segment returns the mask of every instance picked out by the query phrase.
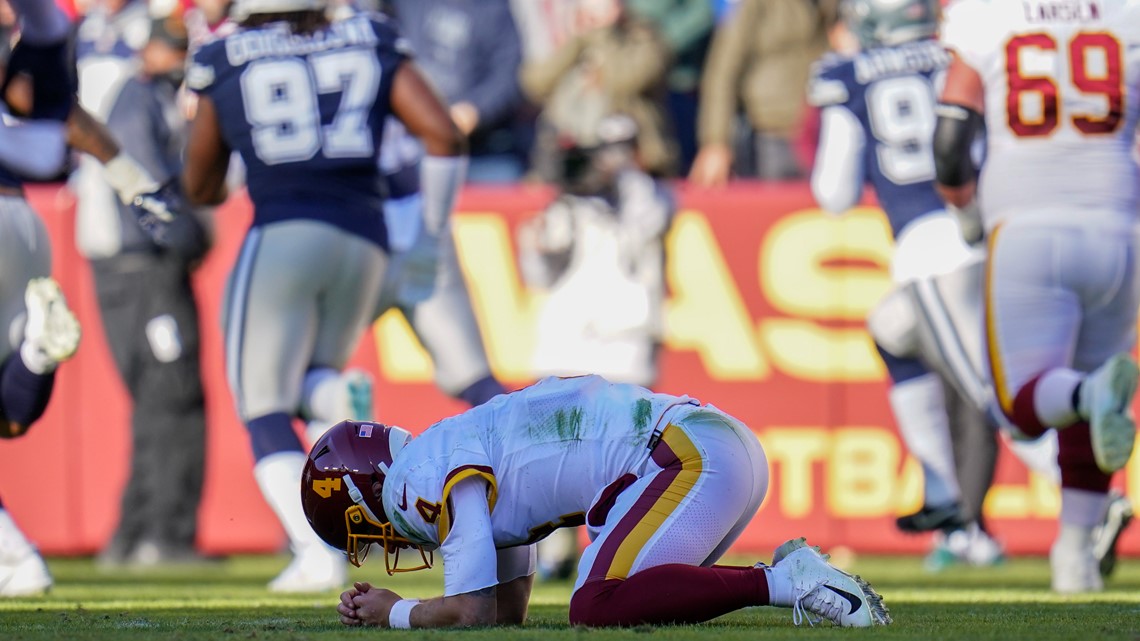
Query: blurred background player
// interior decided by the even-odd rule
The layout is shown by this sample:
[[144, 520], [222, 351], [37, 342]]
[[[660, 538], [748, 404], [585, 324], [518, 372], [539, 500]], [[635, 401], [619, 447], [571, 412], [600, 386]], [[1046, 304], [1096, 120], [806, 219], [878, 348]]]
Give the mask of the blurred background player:
[[[393, 308], [403, 315], [432, 361], [435, 385], [446, 394], [475, 406], [483, 403], [506, 390], [491, 371], [456, 251], [450, 220], [438, 236], [426, 232], [422, 214], [423, 197], [420, 191], [420, 162], [424, 153], [422, 144], [408, 133], [398, 120], [390, 117], [385, 125], [380, 155], [380, 166], [384, 183], [384, 218], [388, 233], [389, 257], [375, 315], [376, 320]], [[310, 420], [306, 431], [311, 444], [338, 419], [321, 416]], [[372, 385], [369, 375], [361, 370], [347, 373], [356, 389]], [[306, 378], [307, 383], [315, 386], [324, 378], [337, 376], [336, 370], [310, 371]], [[353, 407], [351, 413], [359, 417], [373, 416], [375, 412], [368, 398], [363, 407]], [[349, 393], [349, 403], [359, 394]]]
[[[1042, 0], [1013, 4], [983, 0], [958, 0], [946, 10], [941, 39], [953, 56], [938, 106], [934, 144], [938, 189], [949, 205], [988, 234], [985, 301], [988, 353], [997, 398], [1003, 411], [1024, 435], [1034, 438], [1050, 428], [1058, 429], [1061, 500], [1059, 531], [1051, 550], [1052, 589], [1065, 594], [1104, 589], [1093, 544], [1094, 531], [1105, 518], [1111, 474], [1125, 465], [1133, 451], [1136, 427], [1131, 407], [1139, 374], [1132, 358], [1140, 293], [1137, 210], [1140, 200], [1140, 172], [1132, 154], [1140, 108], [1140, 4], [1130, 0], [1081, 0], [1058, 12], [1058, 5]], [[980, 179], [976, 179], [969, 149], [978, 129], [987, 130], [987, 152]]]
[[[118, 528], [98, 558], [101, 564], [113, 566], [195, 562], [201, 558], [196, 550], [197, 518], [205, 469], [206, 424], [205, 403], [199, 356], [199, 314], [190, 277], [210, 247], [210, 211], [200, 208], [183, 217], [161, 245], [144, 233], [128, 206], [113, 198], [112, 209], [92, 206], [85, 209], [89, 216], [100, 215], [100, 239], [82, 236], [92, 225], [81, 230], [81, 243], [88, 251], [106, 339], [131, 402], [131, 471], [122, 494]], [[179, 7], [173, 6], [168, 15], [152, 17], [147, 42], [140, 51], [141, 71], [124, 82], [108, 111], [107, 126], [123, 148], [157, 182], [163, 183], [180, 174], [188, 124], [181, 112], [178, 93], [184, 75], [188, 38]], [[119, 233], [115, 243], [101, 234], [113, 229]]]
[[824, 209], [839, 214], [858, 204], [864, 183], [872, 184], [897, 242], [890, 269], [895, 286], [870, 314], [867, 325], [893, 382], [888, 396], [898, 429], [909, 451], [922, 464], [925, 493], [921, 511], [897, 519], [900, 530], [912, 532], [939, 531], [938, 546], [927, 562], [937, 568], [956, 558], [979, 566], [1001, 561], [1001, 547], [985, 532], [981, 505], [992, 481], [997, 451], [995, 434], [984, 412], [991, 391], [982, 365], [981, 312], [982, 249], [968, 246], [934, 189], [934, 160], [930, 145], [935, 124], [933, 84], [950, 60], [936, 39], [940, 10], [937, 0], [844, 0], [839, 9], [847, 30], [856, 38], [862, 50], [851, 57], [830, 56], [817, 65], [808, 96], [821, 111], [820, 142], [811, 179], [812, 193]]
[[443, 231], [465, 168], [464, 139], [439, 99], [413, 64], [407, 63], [407, 44], [385, 19], [359, 14], [330, 24], [324, 0], [238, 0], [232, 10], [242, 29], [197, 51], [186, 82], [199, 96], [181, 183], [190, 204], [216, 204], [226, 197], [225, 181], [231, 150], [239, 152], [247, 170], [247, 183], [255, 214], [229, 281], [224, 323], [228, 380], [241, 417], [249, 429], [258, 486], [286, 530], [295, 559], [269, 586], [272, 591], [323, 591], [343, 585], [347, 575], [343, 556], [323, 544], [307, 525], [296, 490], [306, 456], [293, 426], [294, 419], [327, 416], [343, 410], [326, 402], [339, 396], [326, 390], [344, 384], [343, 376], [306, 381], [309, 372], [341, 371], [376, 310], [387, 262], [388, 239], [382, 216], [382, 195], [378, 156], [385, 119], [392, 112], [424, 145], [427, 154], [421, 162], [424, 229], [437, 238]]
[[[537, 376], [601, 375], [612, 381], [650, 387], [657, 381], [659, 352], [664, 339], [665, 271], [665, 240], [677, 206], [667, 187], [637, 166], [637, 125], [633, 119], [621, 114], [604, 117], [589, 135], [576, 138], [563, 153], [563, 167], [555, 200], [536, 216], [521, 224], [518, 231], [518, 257], [521, 275], [527, 286], [545, 293], [537, 323], [532, 369]], [[574, 570], [578, 549], [577, 529], [563, 528], [543, 540], [538, 547], [539, 578], [568, 578]]]
[[388, 231], [390, 256], [375, 318], [392, 308], [400, 311], [431, 358], [436, 386], [446, 394], [475, 407], [506, 391], [492, 373], [457, 254], [450, 220], [438, 234], [431, 234], [425, 226], [420, 179], [420, 165], [424, 152], [422, 143], [411, 136], [398, 120], [390, 118], [386, 125], [380, 160], [386, 190], [384, 218]]
[[[65, 54], [70, 23], [64, 14], [49, 0], [12, 0], [12, 5], [19, 20], [21, 37], [8, 59], [0, 92], [5, 112], [0, 127], [0, 290], [0, 327], [4, 328], [5, 340], [0, 341], [0, 438], [14, 438], [23, 435], [45, 411], [54, 387], [56, 367], [75, 353], [80, 339], [80, 325], [67, 307], [59, 286], [51, 277], [51, 246], [43, 223], [24, 198], [21, 176], [44, 179], [59, 175], [65, 161], [66, 121], [75, 98]], [[11, 515], [0, 503], [0, 598], [43, 593], [54, 582], [41, 556], [16, 525]], [[7, 112], [16, 112], [28, 118], [27, 122], [14, 121]]]
[[586, 524], [592, 533], [569, 604], [569, 623], [589, 627], [649, 625], [702, 622], [748, 606], [770, 605], [793, 608], [794, 622], [828, 620], [841, 627], [869, 627], [892, 622], [880, 596], [863, 580], [834, 569], [818, 551], [797, 538], [778, 547], [771, 566], [714, 565], [757, 512], [769, 485], [765, 452], [753, 432], [739, 420], [688, 397], [658, 394], [634, 385], [611, 383], [598, 376], [552, 377], [435, 424], [413, 439], [408, 431], [388, 425], [345, 421], [333, 427], [314, 445], [300, 488], [306, 514], [323, 539], [345, 551], [357, 566], [374, 546], [392, 573], [394, 551], [431, 564], [425, 551], [439, 550], [444, 567], [444, 595], [420, 601], [402, 599], [394, 592], [362, 583], [343, 593], [338, 608], [343, 625], [417, 628], [524, 624], [532, 586], [534, 557], [531, 544], [562, 526]]

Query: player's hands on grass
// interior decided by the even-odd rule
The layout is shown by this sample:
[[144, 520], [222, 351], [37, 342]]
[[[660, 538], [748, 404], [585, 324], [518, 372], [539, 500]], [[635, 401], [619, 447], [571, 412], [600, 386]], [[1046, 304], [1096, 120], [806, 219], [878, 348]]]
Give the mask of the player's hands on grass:
[[341, 622], [347, 625], [358, 625], [388, 627], [391, 607], [402, 598], [393, 591], [381, 588], [376, 588], [365, 582], [356, 582], [353, 589], [342, 594], [342, 602], [338, 607], [338, 611], [341, 615]]
[[353, 600], [355, 597], [371, 589], [370, 583], [362, 582], [356, 582], [353, 589], [345, 590], [340, 596], [340, 602], [337, 607], [337, 611], [340, 616], [340, 620], [342, 624], [350, 626], [359, 626], [363, 624], [358, 615], [356, 606]]

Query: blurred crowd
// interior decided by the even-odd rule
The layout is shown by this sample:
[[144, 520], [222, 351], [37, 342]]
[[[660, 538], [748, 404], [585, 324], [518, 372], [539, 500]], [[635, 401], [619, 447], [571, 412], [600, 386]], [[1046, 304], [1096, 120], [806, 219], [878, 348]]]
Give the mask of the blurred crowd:
[[[836, 21], [834, 0], [360, 0], [396, 17], [414, 49], [416, 60], [448, 104], [456, 124], [469, 136], [472, 159], [467, 181], [477, 183], [561, 180], [568, 150], [596, 146], [598, 122], [617, 113], [632, 118], [637, 125], [638, 162], [650, 175], [663, 178], [684, 178], [703, 186], [719, 186], [733, 177], [772, 180], [803, 178], [809, 173], [814, 140], [813, 113], [803, 99], [811, 63], [828, 49], [828, 35]], [[88, 110], [105, 117], [110, 104], [103, 104], [138, 67], [153, 15], [184, 14], [191, 49], [227, 25], [228, 0], [59, 0], [78, 22], [81, 101]], [[12, 13], [5, 9], [0, 18], [3, 28], [12, 29]]]

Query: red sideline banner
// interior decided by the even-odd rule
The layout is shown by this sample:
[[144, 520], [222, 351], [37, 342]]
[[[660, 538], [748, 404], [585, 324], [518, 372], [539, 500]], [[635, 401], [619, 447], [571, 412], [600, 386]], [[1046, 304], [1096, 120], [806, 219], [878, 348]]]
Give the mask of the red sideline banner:
[[[764, 554], [789, 537], [802, 535], [825, 547], [844, 545], [865, 552], [925, 551], [928, 538], [902, 536], [894, 527], [894, 517], [919, 507], [921, 472], [903, 449], [888, 408], [884, 369], [862, 324], [867, 311], [889, 287], [890, 233], [881, 212], [871, 204], [835, 218], [818, 211], [805, 184], [784, 185], [741, 185], [718, 191], [679, 190], [680, 210], [669, 238], [667, 337], [657, 389], [709, 401], [745, 421], [758, 433], [770, 462], [770, 490], [759, 514], [738, 542], [737, 550]], [[53, 270], [83, 323], [84, 337], [77, 357], [62, 367], [48, 412], [25, 438], [0, 442], [0, 496], [19, 524], [46, 554], [83, 554], [99, 550], [114, 530], [128, 467], [130, 442], [128, 405], [104, 340], [89, 267], [74, 249], [74, 199], [65, 188], [33, 187], [29, 199], [47, 222], [54, 244]], [[222, 292], [251, 211], [240, 195], [218, 210], [218, 244], [196, 277], [203, 316], [203, 367], [208, 398], [208, 465], [199, 534], [200, 548], [213, 553], [278, 551], [285, 536], [255, 487], [247, 435], [237, 417], [225, 382], [220, 321]], [[494, 371], [512, 388], [531, 383], [530, 362], [540, 295], [523, 287], [515, 262], [514, 228], [547, 204], [553, 194], [541, 188], [470, 188], [461, 196], [455, 227], [460, 256]], [[430, 362], [398, 313], [388, 313], [361, 343], [352, 363], [377, 375], [377, 418], [417, 431], [465, 407], [432, 387]], [[1048, 482], [1030, 475], [1005, 449], [985, 511], [994, 531], [1012, 553], [1046, 553], [1055, 534], [1058, 493]], [[1132, 496], [1140, 496], [1140, 455], [1114, 481]], [[1140, 554], [1140, 533], [1133, 527], [1120, 542], [1125, 553]]]

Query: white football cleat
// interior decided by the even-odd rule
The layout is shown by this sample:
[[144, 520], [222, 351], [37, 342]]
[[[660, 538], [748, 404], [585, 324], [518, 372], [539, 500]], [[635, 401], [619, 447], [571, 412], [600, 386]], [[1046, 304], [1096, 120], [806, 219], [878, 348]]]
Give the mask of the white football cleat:
[[80, 340], [81, 332], [78, 320], [67, 306], [64, 296], [57, 282], [49, 277], [30, 279], [25, 292], [25, 302], [27, 313], [27, 319], [24, 332], [24, 341], [56, 363], [60, 363], [70, 358], [75, 354]]
[[316, 593], [342, 589], [347, 583], [347, 561], [344, 555], [331, 550], [314, 546], [302, 554], [296, 554], [290, 564], [275, 578], [267, 585], [270, 592], [285, 593]]
[[1092, 448], [1098, 467], [1106, 473], [1112, 473], [1124, 467], [1130, 458], [1136, 437], [1136, 426], [1131, 406], [1140, 373], [1135, 362], [1129, 354], [1119, 352], [1100, 367], [1086, 376], [1080, 386], [1078, 396], [1078, 414], [1089, 423]]
[[963, 564], [976, 567], [986, 567], [999, 565], [1006, 560], [1001, 544], [980, 528], [977, 523], [972, 523], [967, 526], [947, 533], [935, 532], [933, 549], [924, 560], [924, 567], [930, 572], [938, 572], [958, 564]]
[[1130, 499], [1114, 489], [1109, 493], [1107, 510], [1104, 519], [1093, 531], [1093, 553], [1098, 562], [1100, 575], [1106, 578], [1112, 574], [1115, 568], [1117, 559], [1116, 545], [1122, 533], [1132, 520], [1134, 515], [1134, 510]]
[[1070, 525], [1061, 523], [1057, 538], [1050, 549], [1051, 583], [1053, 591], [1062, 594], [1077, 594], [1102, 591], [1104, 587], [1098, 561], [1093, 552], [1092, 537], [1092, 528]]
[[33, 550], [28, 550], [24, 555], [6, 558], [0, 558], [0, 597], [40, 596], [49, 590], [53, 584], [53, 580], [44, 561], [40, 555]]
[[813, 621], [810, 615], [814, 614], [841, 627], [867, 627], [890, 624], [892, 620], [882, 598], [862, 578], [842, 572], [829, 564], [826, 555], [822, 555], [816, 547], [809, 547], [803, 537], [785, 542], [775, 550], [772, 566], [767, 570], [775, 581], [790, 581], [794, 623], [799, 626], [805, 617], [812, 626], [821, 619]]

